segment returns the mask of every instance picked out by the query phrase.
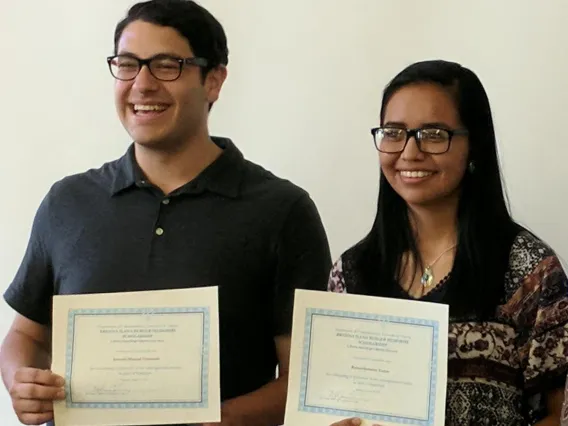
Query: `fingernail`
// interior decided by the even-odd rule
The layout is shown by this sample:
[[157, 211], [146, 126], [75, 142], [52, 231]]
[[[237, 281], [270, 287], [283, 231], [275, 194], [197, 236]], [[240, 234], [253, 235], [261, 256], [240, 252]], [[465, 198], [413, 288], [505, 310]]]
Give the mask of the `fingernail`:
[[59, 386], [63, 386], [65, 382], [63, 378], [59, 377], [56, 380], [56, 385]]
[[357, 418], [353, 418], [351, 422], [352, 425], [357, 426], [361, 425], [362, 422], [361, 419]]
[[65, 398], [65, 392], [63, 391], [59, 391], [57, 394], [57, 398], [61, 399]]

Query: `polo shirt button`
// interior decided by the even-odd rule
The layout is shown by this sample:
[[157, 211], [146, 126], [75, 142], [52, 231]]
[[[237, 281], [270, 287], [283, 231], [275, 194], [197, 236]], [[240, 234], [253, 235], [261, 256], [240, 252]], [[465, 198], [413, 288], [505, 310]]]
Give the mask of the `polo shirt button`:
[[156, 235], [160, 236], [163, 235], [164, 231], [161, 227], [157, 227], [155, 231]]
[[166, 199], [162, 200], [162, 204], [167, 205], [171, 202], [170, 201], [167, 197]]

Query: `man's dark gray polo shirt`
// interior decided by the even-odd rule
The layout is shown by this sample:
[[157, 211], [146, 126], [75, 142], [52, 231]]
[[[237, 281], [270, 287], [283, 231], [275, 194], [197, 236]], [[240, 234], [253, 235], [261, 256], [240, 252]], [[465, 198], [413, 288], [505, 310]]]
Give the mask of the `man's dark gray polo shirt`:
[[222, 398], [227, 399], [254, 391], [274, 378], [276, 356], [273, 337], [290, 332], [294, 288], [325, 289], [331, 264], [328, 242], [317, 210], [308, 194], [302, 189], [246, 160], [229, 139], [213, 138], [224, 150], [220, 157], [194, 180], [167, 196], [147, 182], [135, 161], [133, 145], [122, 158], [81, 174], [66, 177], [53, 186], [38, 209], [27, 250], [14, 280], [4, 295], [8, 304], [25, 317], [45, 325], [50, 323], [52, 295], [219, 286], [221, 373]]

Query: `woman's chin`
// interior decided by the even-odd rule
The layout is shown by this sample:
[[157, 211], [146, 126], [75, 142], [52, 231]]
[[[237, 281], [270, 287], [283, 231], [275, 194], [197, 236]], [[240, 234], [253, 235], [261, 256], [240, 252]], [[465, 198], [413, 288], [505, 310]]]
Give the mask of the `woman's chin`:
[[423, 192], [410, 191], [403, 193], [398, 193], [409, 207], [420, 207], [424, 208], [429, 207], [436, 207], [454, 205], [457, 199], [459, 194], [456, 192], [448, 194], [446, 193], [429, 193]]

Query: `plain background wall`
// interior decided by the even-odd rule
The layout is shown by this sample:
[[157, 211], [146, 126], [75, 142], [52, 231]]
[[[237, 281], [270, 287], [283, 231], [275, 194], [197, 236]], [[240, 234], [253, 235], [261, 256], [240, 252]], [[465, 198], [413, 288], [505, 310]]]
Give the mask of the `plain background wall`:
[[[506, 183], [515, 217], [554, 247], [563, 258], [568, 258], [568, 230], [565, 220], [568, 197], [565, 190], [568, 110], [565, 99], [568, 92], [565, 25], [568, 17], [568, 5], [561, 0], [528, 1], [388, 0], [243, 0], [235, 1], [202, 0], [224, 25], [228, 35], [230, 51], [229, 77], [220, 100], [211, 113], [211, 133], [231, 137], [248, 158], [308, 189], [317, 204], [328, 232], [334, 257], [361, 238], [369, 230], [375, 211], [378, 178], [377, 155], [368, 129], [377, 124], [382, 88], [394, 74], [411, 62], [429, 58], [456, 60], [473, 69], [484, 82], [492, 104]], [[4, 191], [0, 219], [3, 228], [0, 251], [0, 290], [9, 284], [23, 255], [35, 210], [52, 183], [67, 174], [80, 172], [122, 155], [130, 141], [115, 116], [112, 93], [113, 82], [104, 59], [111, 52], [114, 26], [132, 2], [128, 0], [83, 0], [17, 1], [1, 0], [0, 37], [2, 100], [0, 106], [1, 140], [0, 177]], [[0, 425], [18, 426], [8, 395], [0, 392]], [[14, 314], [0, 303], [0, 334], [4, 336]]]

